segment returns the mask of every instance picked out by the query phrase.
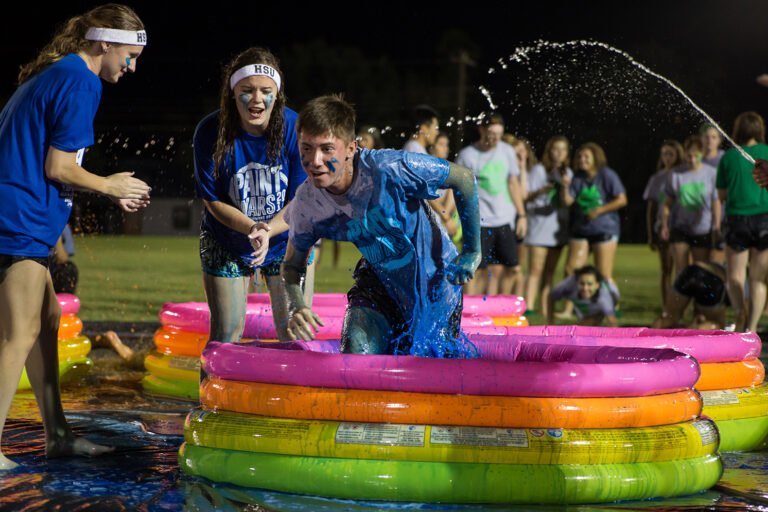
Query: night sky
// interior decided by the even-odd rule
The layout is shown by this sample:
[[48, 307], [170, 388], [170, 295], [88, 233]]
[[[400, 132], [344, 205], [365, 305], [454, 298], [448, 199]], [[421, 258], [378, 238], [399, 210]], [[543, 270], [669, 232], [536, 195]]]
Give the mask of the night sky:
[[[477, 86], [488, 85], [511, 132], [528, 136], [539, 149], [548, 136], [564, 132], [576, 146], [591, 139], [605, 146], [609, 161], [626, 183], [632, 207], [625, 209], [625, 232], [642, 220], [641, 189], [654, 169], [660, 140], [670, 137], [682, 139], [703, 121], [679, 97], [655, 81], [639, 77], [624, 60], [593, 50], [571, 55], [563, 52], [535, 56], [530, 66], [514, 65], [502, 72], [496, 61], [539, 39], [558, 42], [582, 39], [605, 42], [629, 53], [640, 62], [673, 80], [730, 133], [734, 116], [747, 109], [768, 115], [768, 90], [754, 82], [759, 73], [768, 73], [768, 2], [754, 0], [733, 2], [699, 0], [668, 2], [528, 2], [489, 8], [448, 10], [435, 3], [406, 4], [322, 2], [309, 9], [284, 7], [287, 2], [211, 2], [216, 8], [204, 9], [181, 2], [129, 2], [147, 26], [149, 45], [138, 61], [138, 72], [114, 86], [106, 85], [96, 124], [102, 147], [93, 149], [91, 161], [106, 169], [134, 167], [164, 195], [191, 195], [191, 164], [188, 148], [194, 126], [202, 116], [216, 108], [221, 66], [240, 50], [254, 46], [267, 46], [281, 59], [290, 106], [295, 109], [312, 96], [341, 91], [356, 105], [360, 123], [393, 127], [385, 141], [393, 147], [402, 144], [401, 133], [408, 130], [407, 113], [411, 106], [425, 102], [437, 108], [444, 120], [457, 114], [457, 65], [451, 60], [460, 48], [468, 51], [477, 65], [469, 69], [466, 98], [468, 115], [490, 110]], [[71, 1], [50, 5], [19, 2], [17, 19], [6, 17], [0, 36], [0, 97], [4, 101], [13, 91], [18, 66], [34, 58], [59, 23], [100, 3]], [[156, 153], [135, 151], [154, 139]], [[466, 144], [475, 136], [469, 127], [463, 135]], [[123, 148], [124, 136], [129, 136], [129, 147]], [[500, 71], [489, 76], [491, 66]]]

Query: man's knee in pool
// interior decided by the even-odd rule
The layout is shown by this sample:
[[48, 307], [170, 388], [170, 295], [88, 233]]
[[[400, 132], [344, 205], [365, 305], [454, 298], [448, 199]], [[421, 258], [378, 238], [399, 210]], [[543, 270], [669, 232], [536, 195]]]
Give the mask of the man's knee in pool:
[[346, 312], [342, 334], [341, 352], [345, 353], [364, 354], [389, 354], [389, 347], [394, 334], [393, 330], [389, 322], [383, 314], [371, 308], [359, 307], [351, 307]]

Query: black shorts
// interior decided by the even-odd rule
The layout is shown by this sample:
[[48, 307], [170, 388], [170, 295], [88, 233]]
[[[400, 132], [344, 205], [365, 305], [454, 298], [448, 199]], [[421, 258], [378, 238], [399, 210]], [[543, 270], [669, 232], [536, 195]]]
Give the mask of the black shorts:
[[35, 262], [41, 265], [46, 268], [49, 268], [49, 257], [39, 257], [23, 256], [0, 254], [0, 271], [5, 270], [11, 266], [12, 264], [26, 260], [30, 260]]
[[725, 241], [728, 247], [738, 252], [751, 248], [761, 251], [768, 249], [768, 214], [760, 214], [749, 216], [728, 216], [726, 220], [726, 226]]
[[516, 235], [511, 226], [507, 225], [496, 227], [481, 227], [481, 250], [482, 256], [480, 268], [484, 268], [489, 265], [503, 265], [507, 267], [514, 267], [518, 265], [517, 248], [517, 242]]
[[727, 303], [727, 293], [724, 281], [718, 276], [697, 265], [689, 265], [681, 271], [675, 280], [674, 285], [675, 291], [687, 297], [692, 298], [697, 305], [707, 308], [713, 308]]
[[[365, 307], [378, 311], [387, 319], [392, 330], [392, 338], [388, 353], [395, 355], [409, 355], [414, 340], [409, 336], [404, 336], [407, 327], [402, 313], [396, 302], [389, 294], [367, 260], [361, 257], [353, 273], [354, 284], [348, 293], [348, 307]], [[462, 298], [448, 319], [448, 335], [457, 340], [461, 334], [460, 329], [461, 316], [463, 307]]]
[[712, 238], [711, 234], [695, 235], [688, 234], [676, 229], [670, 231], [669, 242], [672, 243], [685, 243], [691, 247], [711, 249], [713, 245], [712, 242]]

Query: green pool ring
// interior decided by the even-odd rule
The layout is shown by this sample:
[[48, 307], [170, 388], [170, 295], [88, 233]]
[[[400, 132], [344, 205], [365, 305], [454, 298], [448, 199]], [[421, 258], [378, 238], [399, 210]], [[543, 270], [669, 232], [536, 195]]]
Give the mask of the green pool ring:
[[181, 381], [190, 382], [199, 385], [200, 379], [200, 357], [195, 357], [168, 355], [153, 351], [144, 358], [144, 366], [149, 373], [158, 377], [164, 380], [173, 381]]
[[184, 443], [179, 452], [179, 466], [187, 474], [245, 487], [336, 498], [413, 502], [541, 504], [599, 503], [686, 495], [705, 490], [716, 484], [724, 468], [717, 454], [694, 459], [648, 463], [591, 465], [528, 465], [422, 462], [342, 459], [265, 454], [200, 447]]
[[616, 429], [515, 429], [429, 426], [284, 419], [219, 411], [208, 411], [197, 408], [186, 417], [184, 432], [186, 442], [198, 446], [252, 452], [312, 457], [501, 464], [606, 464], [648, 462], [697, 458], [717, 452], [719, 438], [717, 430], [711, 419], [657, 427]]
[[145, 376], [142, 380], [142, 385], [145, 392], [152, 395], [162, 396], [179, 399], [192, 400], [199, 401], [199, 383], [195, 382], [166, 380], [151, 374]]
[[765, 449], [768, 445], [768, 416], [750, 418], [726, 420], [718, 420], [716, 423], [721, 437], [720, 452], [748, 451], [755, 451]]
[[[68, 359], [63, 361], [59, 361], [59, 373], [60, 385], [78, 382], [89, 373], [93, 365], [92, 360], [86, 356]], [[17, 390], [28, 390], [32, 388], [26, 370], [24, 368]]]

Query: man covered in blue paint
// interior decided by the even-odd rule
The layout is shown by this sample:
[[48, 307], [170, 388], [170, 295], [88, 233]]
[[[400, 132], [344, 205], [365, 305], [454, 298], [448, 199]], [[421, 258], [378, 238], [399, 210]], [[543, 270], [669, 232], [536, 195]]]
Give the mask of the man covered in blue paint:
[[[354, 272], [355, 284], [349, 292], [342, 336], [342, 352], [372, 354], [406, 354], [435, 357], [467, 357], [475, 355], [474, 347], [462, 337], [459, 327], [462, 307], [461, 285], [471, 280], [480, 260], [479, 214], [476, 182], [468, 169], [435, 157], [402, 151], [358, 149], [355, 140], [355, 111], [339, 95], [319, 97], [309, 102], [301, 111], [296, 125], [302, 164], [309, 178], [298, 190], [286, 216], [290, 229], [288, 247], [281, 269], [290, 301], [289, 335], [294, 339], [312, 339], [323, 321], [304, 303], [300, 284], [311, 248], [319, 238], [353, 242], [363, 255]], [[436, 197], [439, 188], [453, 188], [464, 233], [463, 250], [459, 253], [425, 201]]]

